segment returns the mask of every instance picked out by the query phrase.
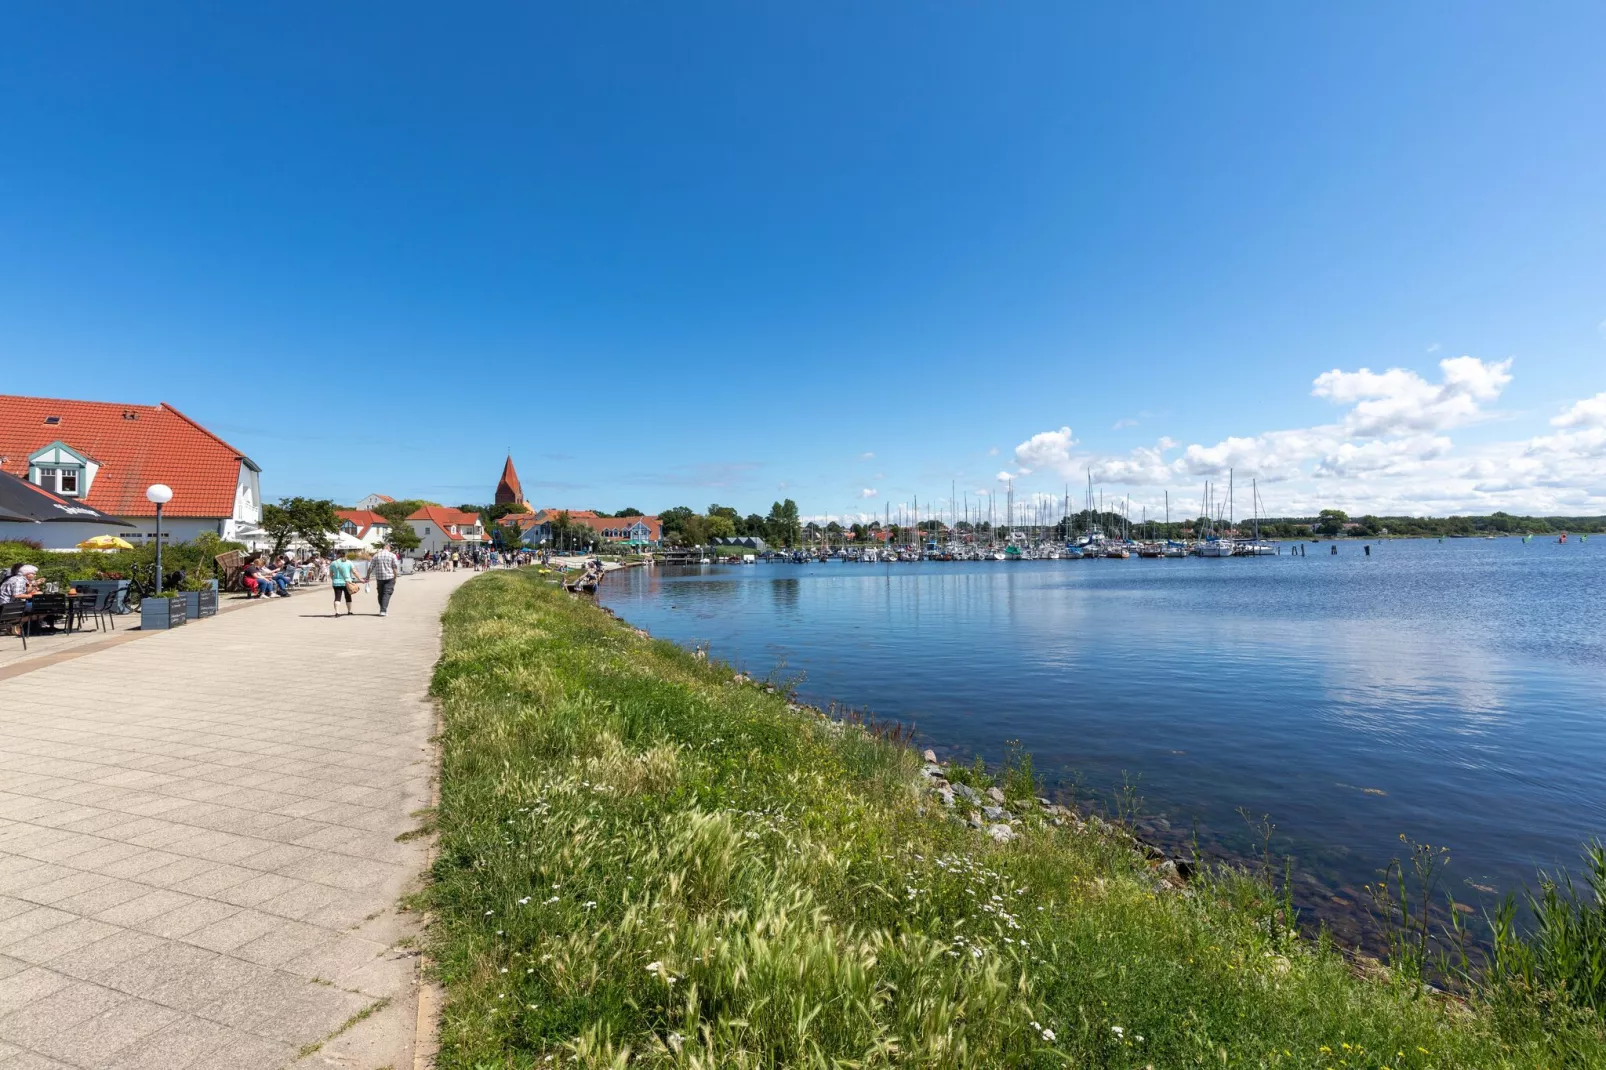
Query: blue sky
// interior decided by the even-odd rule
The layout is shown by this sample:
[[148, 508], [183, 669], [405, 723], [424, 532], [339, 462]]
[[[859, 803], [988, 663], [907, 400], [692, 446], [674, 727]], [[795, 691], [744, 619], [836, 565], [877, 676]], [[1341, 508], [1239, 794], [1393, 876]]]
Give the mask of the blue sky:
[[1141, 5], [1142, 11], [1079, 11], [1064, 3], [798, 5], [283, 5], [256, 11], [172, 4], [14, 6], [0, 16], [0, 356], [8, 392], [175, 404], [230, 439], [264, 466], [264, 493], [486, 500], [510, 446], [532, 499], [576, 507], [735, 504], [746, 512], [790, 495], [806, 514], [844, 516], [995, 487], [1010, 473], [1022, 498], [1095, 476], [1110, 495], [1197, 501], [1204, 478], [1258, 478], [1273, 513], [1339, 503], [1352, 511], [1606, 510], [1606, 68], [1601, 4]]

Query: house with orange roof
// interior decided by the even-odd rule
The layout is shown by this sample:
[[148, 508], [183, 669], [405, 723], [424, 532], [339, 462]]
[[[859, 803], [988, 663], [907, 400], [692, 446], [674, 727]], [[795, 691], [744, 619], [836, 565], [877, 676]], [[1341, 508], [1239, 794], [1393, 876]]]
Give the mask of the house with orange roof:
[[566, 511], [571, 527], [588, 528], [598, 536], [598, 541], [654, 545], [662, 540], [662, 522], [655, 516], [605, 517], [591, 510], [564, 510], [553, 508], [537, 510], [532, 513], [510, 515], [501, 519], [503, 524], [516, 524], [523, 533], [522, 541], [529, 546], [551, 545], [553, 538], [553, 522]]
[[407, 521], [420, 538], [420, 545], [414, 553], [423, 554], [445, 549], [472, 549], [488, 542], [479, 513], [441, 506], [424, 506], [408, 516]]
[[386, 517], [366, 509], [352, 509], [350, 510], [336, 510], [336, 514], [341, 520], [340, 530], [360, 540], [371, 549], [376, 549], [388, 540], [390, 531], [390, 522]]
[[372, 510], [383, 504], [393, 503], [396, 499], [387, 495], [375, 493], [366, 496], [355, 504], [354, 509], [359, 510]]
[[[166, 403], [146, 405], [0, 395], [0, 469], [136, 525], [117, 534], [136, 544], [156, 539], [155, 506], [146, 498], [146, 488], [161, 483], [173, 490], [162, 516], [162, 542], [190, 541], [204, 532], [252, 546], [267, 540], [261, 531], [260, 469], [250, 458], [193, 419]], [[106, 529], [70, 523], [30, 524], [0, 523], [0, 539], [30, 538], [50, 549], [68, 549]]]

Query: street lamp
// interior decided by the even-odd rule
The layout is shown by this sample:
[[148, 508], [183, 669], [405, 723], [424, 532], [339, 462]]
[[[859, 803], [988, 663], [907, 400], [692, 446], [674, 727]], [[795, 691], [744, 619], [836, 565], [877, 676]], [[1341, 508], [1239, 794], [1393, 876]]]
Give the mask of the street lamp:
[[162, 563], [161, 523], [163, 505], [172, 499], [173, 491], [166, 485], [157, 483], [148, 487], [146, 491], [146, 498], [155, 505], [156, 513], [156, 566], [155, 593], [160, 596], [163, 578]]

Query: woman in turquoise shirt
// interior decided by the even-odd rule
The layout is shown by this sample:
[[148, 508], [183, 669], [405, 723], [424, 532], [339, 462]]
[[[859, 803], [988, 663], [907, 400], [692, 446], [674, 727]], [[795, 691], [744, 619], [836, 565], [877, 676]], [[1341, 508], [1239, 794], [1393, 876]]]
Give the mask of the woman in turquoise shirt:
[[361, 585], [353, 564], [345, 558], [344, 551], [336, 551], [336, 559], [329, 565], [334, 599], [335, 616], [339, 617], [341, 601], [344, 597], [348, 616], [353, 614], [352, 597], [355, 589]]

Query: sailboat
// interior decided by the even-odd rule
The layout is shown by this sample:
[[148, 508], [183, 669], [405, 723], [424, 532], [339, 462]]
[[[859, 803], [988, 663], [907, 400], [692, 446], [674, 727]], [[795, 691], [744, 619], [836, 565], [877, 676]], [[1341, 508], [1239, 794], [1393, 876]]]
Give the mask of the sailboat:
[[1258, 524], [1258, 509], [1259, 505], [1258, 488], [1258, 479], [1252, 479], [1252, 490], [1254, 510], [1254, 532], [1252, 541], [1241, 548], [1239, 552], [1251, 556], [1270, 556], [1277, 555], [1279, 551], [1277, 546], [1267, 543], [1263, 543], [1260, 539]]
[[1162, 549], [1162, 556], [1168, 558], [1184, 558], [1187, 554], [1187, 549], [1185, 545], [1170, 538], [1169, 533], [1170, 529], [1169, 514], [1169, 491], [1165, 492], [1165, 510], [1167, 538]]
[[[1220, 537], [1216, 532], [1213, 523], [1211, 529], [1199, 544], [1196, 549], [1199, 556], [1207, 558], [1226, 558], [1234, 555], [1235, 547], [1233, 540]], [[1206, 515], [1207, 519], [1209, 515], [1208, 507], [1210, 500], [1209, 483], [1206, 487], [1207, 510]], [[1232, 473], [1230, 468], [1229, 473], [1229, 486], [1231, 485]]]

